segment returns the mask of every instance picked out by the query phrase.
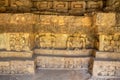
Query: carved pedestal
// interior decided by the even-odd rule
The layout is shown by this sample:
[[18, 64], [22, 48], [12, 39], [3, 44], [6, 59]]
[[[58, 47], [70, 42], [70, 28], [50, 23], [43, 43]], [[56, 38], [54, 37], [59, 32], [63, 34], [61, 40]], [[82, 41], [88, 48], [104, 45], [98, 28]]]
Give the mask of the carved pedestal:
[[18, 60], [17, 59], [13, 60], [9, 60], [11, 61], [5, 60], [0, 61], [0, 75], [13, 74], [34, 74], [35, 72], [35, 68], [34, 61], [30, 60], [24, 60], [26, 61], [22, 60]]
[[84, 58], [80, 57], [76, 58], [78, 57], [50, 57], [44, 56], [46, 57], [42, 56], [38, 56], [37, 58], [36, 56], [36, 64], [38, 69], [64, 69], [71, 70], [69, 69], [74, 70], [87, 70], [88, 71], [90, 66], [91, 60], [91, 58], [87, 57]]

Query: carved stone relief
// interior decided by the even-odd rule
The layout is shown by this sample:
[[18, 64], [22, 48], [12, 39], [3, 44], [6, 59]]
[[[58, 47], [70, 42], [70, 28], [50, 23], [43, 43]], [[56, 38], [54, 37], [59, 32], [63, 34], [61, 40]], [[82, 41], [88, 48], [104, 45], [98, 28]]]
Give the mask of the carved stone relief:
[[98, 77], [96, 76], [105, 77], [111, 77], [109, 78], [116, 77], [120, 77], [120, 63], [117, 61], [95, 61], [94, 63], [93, 76], [94, 76]]
[[29, 34], [19, 33], [7, 33], [6, 36], [7, 36], [6, 41], [8, 41], [7, 44], [6, 48], [7, 50], [18, 51], [30, 51], [31, 47], [30, 38], [29, 39]]
[[120, 1], [118, 0], [107, 0], [106, 4], [107, 4], [106, 10], [109, 11], [120, 11]]
[[69, 36], [67, 40], [67, 48], [70, 49], [70, 48], [75, 49], [84, 49], [92, 47], [91, 41], [88, 39], [87, 35], [84, 35], [74, 34], [70, 36]]
[[6, 10], [7, 5], [8, 7], [8, 0], [0, 0], [0, 12], [5, 12]]
[[26, 11], [24, 12], [30, 11], [30, 9], [32, 6], [32, 2], [29, 0], [12, 0], [11, 3], [10, 7], [11, 5], [11, 10], [15, 11], [19, 11], [23, 12]]
[[101, 35], [100, 39], [101, 38], [102, 38], [100, 42], [100, 50], [103, 51], [107, 51], [116, 52], [120, 52], [120, 35], [118, 34], [114, 34], [116, 35]]
[[0, 64], [0, 74], [34, 74], [34, 70], [35, 66], [34, 65], [34, 61], [1, 61]]
[[88, 1], [87, 4], [87, 10], [101, 10], [103, 7], [103, 1], [102, 0], [100, 1]]
[[90, 58], [72, 58], [58, 57], [37, 57], [36, 59], [37, 63], [36, 61], [37, 64], [37, 68], [52, 68], [67, 69], [88, 69], [90, 60]]
[[36, 35], [36, 44], [38, 48], [55, 48], [56, 40], [56, 38], [54, 34], [45, 34], [41, 35]]

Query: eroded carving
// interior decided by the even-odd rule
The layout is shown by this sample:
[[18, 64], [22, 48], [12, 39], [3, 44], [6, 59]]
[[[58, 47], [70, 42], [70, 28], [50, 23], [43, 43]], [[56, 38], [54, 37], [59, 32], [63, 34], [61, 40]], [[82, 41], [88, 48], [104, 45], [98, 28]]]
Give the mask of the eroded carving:
[[30, 9], [32, 5], [31, 1], [29, 0], [12, 0], [11, 3], [11, 9], [14, 11], [19, 11], [23, 12], [26, 11], [30, 11]]
[[[102, 47], [103, 44], [103, 49], [100, 50], [107, 51], [116, 52], [120, 52], [120, 35], [119, 34], [117, 35], [104, 35], [103, 40], [104, 41], [100, 41]], [[103, 43], [102, 44], [102, 42], [103, 42]]]
[[67, 48], [69, 49], [73, 48], [71, 49], [83, 49], [90, 48], [92, 46], [91, 43], [91, 42], [87, 35], [84, 35], [74, 34], [70, 36], [69, 36], [67, 40], [67, 44], [66, 42], [67, 46]]
[[37, 63], [37, 67], [40, 68], [51, 68], [66, 69], [88, 69], [90, 60], [90, 58], [72, 58], [58, 57], [37, 57], [36, 59]]
[[47, 34], [39, 35], [40, 34], [36, 35], [36, 44], [38, 48], [55, 48], [56, 41], [55, 37], [56, 38], [54, 34]]
[[9, 50], [22, 51], [30, 50], [29, 49], [29, 41], [28, 34], [20, 33], [12, 33], [10, 34], [9, 35]]
[[102, 76], [107, 77], [109, 76], [110, 78], [113, 77], [120, 77], [120, 67], [119, 62], [105, 61], [96, 61], [94, 64], [94, 68], [93, 73], [94, 75], [92, 76], [99, 76], [104, 77]]

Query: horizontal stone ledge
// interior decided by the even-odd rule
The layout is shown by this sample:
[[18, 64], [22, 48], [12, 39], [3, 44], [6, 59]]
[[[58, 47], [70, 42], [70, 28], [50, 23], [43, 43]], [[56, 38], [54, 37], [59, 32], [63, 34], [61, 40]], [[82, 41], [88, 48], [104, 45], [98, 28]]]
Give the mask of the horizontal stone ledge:
[[6, 51], [0, 51], [0, 58], [10, 57], [13, 58], [11, 57], [22, 58], [32, 58], [33, 52], [32, 51], [30, 52], [18, 52]]
[[35, 54], [48, 55], [56, 55], [69, 56], [91, 56], [93, 54], [93, 50], [92, 49], [88, 49], [74, 50], [59, 50], [45, 49], [35, 49], [34, 52]]
[[89, 57], [83, 58], [85, 57], [81, 58], [83, 57], [73, 57], [75, 58], [71, 57], [56, 57], [42, 56], [38, 56], [37, 58], [36, 56], [35, 62], [38, 69], [58, 69], [58, 70], [62, 69], [65, 70], [63, 69], [69, 70], [67, 69], [71, 70], [69, 69], [74, 70], [87, 70], [88, 71], [89, 70], [89, 66], [91, 63], [92, 59]]
[[120, 60], [120, 53], [114, 52], [96, 52], [96, 56], [94, 56], [98, 59], [102, 59], [115, 60]]
[[120, 61], [106, 61], [98, 60], [94, 60], [93, 69], [93, 73], [91, 74], [95, 77], [99, 77], [110, 78], [116, 78], [114, 77], [120, 78]]

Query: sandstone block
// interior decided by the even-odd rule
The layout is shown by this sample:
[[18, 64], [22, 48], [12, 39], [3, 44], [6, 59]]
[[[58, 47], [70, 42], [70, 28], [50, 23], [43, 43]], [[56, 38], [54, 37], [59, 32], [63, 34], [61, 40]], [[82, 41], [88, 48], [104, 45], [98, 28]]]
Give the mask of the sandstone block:
[[49, 55], [47, 54], [52, 55], [58, 55], [71, 56], [91, 56], [93, 54], [93, 50], [91, 49], [75, 50], [59, 50], [45, 49], [35, 49], [34, 52], [36, 54], [38, 54]]
[[120, 52], [120, 47], [119, 49], [120, 43], [119, 45], [120, 39], [119, 40], [120, 36], [119, 38], [120, 35], [118, 34], [115, 34], [111, 35], [100, 35], [99, 38], [100, 42], [99, 43], [99, 50], [101, 51], [105, 51], [116, 52]]
[[60, 12], [67, 12], [68, 10], [68, 2], [56, 1], [54, 1], [53, 4], [53, 9]]
[[21, 0], [17, 1], [19, 0], [12, 0], [10, 4], [11, 11], [12, 9], [15, 13], [17, 11], [21, 12], [25, 12], [23, 11], [28, 12], [29, 12], [31, 7], [32, 7], [32, 3], [31, 0], [25, 0], [27, 1]]
[[95, 77], [97, 77], [100, 78], [98, 77], [103, 78], [120, 78], [120, 62], [118, 61], [104, 61], [96, 60], [94, 61], [93, 70], [93, 76]]
[[106, 59], [111, 60], [119, 60], [120, 58], [120, 53], [114, 52], [96, 52], [96, 58], [98, 59], [102, 59], [100, 60], [104, 59], [108, 60]]
[[96, 21], [95, 22], [96, 25], [101, 26], [105, 26], [103, 27], [109, 26], [107, 27], [114, 26], [115, 26], [116, 22], [116, 13], [97, 13], [95, 16]]
[[35, 69], [34, 61], [10, 61], [11, 68], [10, 66], [11, 70], [11, 74], [34, 74], [35, 72], [34, 68]]
[[87, 10], [101, 10], [103, 7], [103, 1], [101, 0], [97, 0], [99, 1], [87, 1]]
[[0, 74], [10, 74], [10, 65], [9, 61], [0, 61]]
[[37, 68], [43, 68], [44, 70], [44, 68], [48, 69], [46, 68], [51, 69], [68, 69], [83, 70], [88, 70], [91, 59], [89, 57], [83, 58], [82, 57], [80, 58], [64, 57], [47, 57], [40, 56], [36, 57], [36, 62]]
[[8, 57], [12, 58], [12, 57], [16, 58], [14, 57], [19, 58], [32, 58], [32, 54], [34, 53], [30, 52], [19, 52], [7, 51], [0, 51], [0, 58], [4, 58]]
[[37, 9], [42, 11], [43, 10], [48, 10], [49, 11], [52, 7], [53, 3], [52, 5], [52, 2], [48, 1], [38, 1], [40, 2], [36, 1], [38, 2], [34, 2], [34, 5]]
[[104, 10], [109, 11], [120, 11], [120, 1], [118, 0], [107, 0], [106, 3], [106, 9]]
[[78, 1], [74, 2], [75, 1], [71, 2], [71, 7], [69, 13], [72, 14], [81, 13], [85, 12], [86, 5], [85, 1]]
[[71, 49], [90, 49], [95, 45], [91, 44], [95, 42], [94, 41], [91, 37], [91, 36], [84, 34], [78, 34], [80, 33], [76, 34], [60, 34], [46, 33], [42, 33], [38, 32], [40, 33], [38, 34], [39, 33], [35, 34], [35, 40], [37, 49], [38, 48], [42, 48], [55, 49], [57, 48], [62, 49], [66, 49], [64, 48]]

